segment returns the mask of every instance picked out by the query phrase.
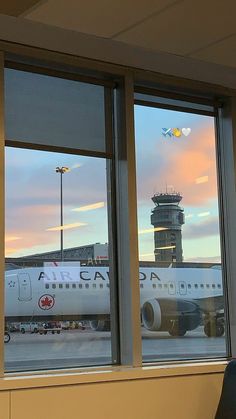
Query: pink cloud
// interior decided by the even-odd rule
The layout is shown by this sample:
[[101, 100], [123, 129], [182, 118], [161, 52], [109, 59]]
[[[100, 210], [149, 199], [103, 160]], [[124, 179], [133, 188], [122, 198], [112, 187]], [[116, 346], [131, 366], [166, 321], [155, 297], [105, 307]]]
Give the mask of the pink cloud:
[[[190, 137], [170, 140], [157, 141], [157, 145], [156, 150], [152, 153], [144, 151], [142, 158], [138, 162], [138, 196], [140, 200], [146, 199], [150, 199], [154, 192], [165, 191], [165, 185], [173, 185], [174, 189], [181, 193], [183, 197], [183, 205], [194, 206], [202, 206], [206, 205], [208, 201], [217, 197], [216, 171], [215, 150], [215, 135], [213, 127], [208, 125], [208, 127], [193, 129]], [[197, 184], [196, 179], [203, 176], [208, 176], [208, 182]]]
[[8, 221], [6, 225], [6, 236], [18, 236], [21, 238], [14, 242], [14, 250], [12, 244], [13, 243], [6, 243], [5, 250], [6, 255], [12, 255], [24, 249], [28, 254], [34, 246], [39, 246], [41, 245], [59, 247], [59, 235], [53, 235], [46, 231], [47, 227], [55, 222], [55, 217], [59, 221], [59, 213], [58, 206], [52, 205], [29, 205], [15, 209], [11, 208], [8, 213]]

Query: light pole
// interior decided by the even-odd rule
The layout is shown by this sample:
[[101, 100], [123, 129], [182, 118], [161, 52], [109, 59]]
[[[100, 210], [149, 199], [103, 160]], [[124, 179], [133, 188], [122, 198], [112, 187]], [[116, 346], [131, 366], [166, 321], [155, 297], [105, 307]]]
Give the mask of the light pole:
[[61, 256], [61, 261], [65, 260], [64, 259], [63, 244], [63, 191], [62, 176], [64, 173], [69, 172], [70, 169], [67, 167], [61, 166], [63, 167], [56, 167], [56, 173], [60, 173], [60, 220], [61, 229], [60, 238]]

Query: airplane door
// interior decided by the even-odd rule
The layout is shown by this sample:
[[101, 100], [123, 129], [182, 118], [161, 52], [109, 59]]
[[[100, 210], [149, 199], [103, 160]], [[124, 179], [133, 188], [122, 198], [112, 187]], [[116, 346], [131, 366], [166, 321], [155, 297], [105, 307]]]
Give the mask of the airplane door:
[[32, 299], [32, 291], [31, 282], [29, 274], [25, 273], [22, 273], [18, 274], [18, 299], [21, 301], [28, 301]]
[[186, 282], [182, 281], [180, 281], [179, 284], [179, 293], [182, 295], [186, 295], [187, 293], [187, 286]]
[[175, 283], [173, 282], [169, 282], [168, 285], [168, 291], [170, 295], [175, 295], [176, 291], [175, 287]]

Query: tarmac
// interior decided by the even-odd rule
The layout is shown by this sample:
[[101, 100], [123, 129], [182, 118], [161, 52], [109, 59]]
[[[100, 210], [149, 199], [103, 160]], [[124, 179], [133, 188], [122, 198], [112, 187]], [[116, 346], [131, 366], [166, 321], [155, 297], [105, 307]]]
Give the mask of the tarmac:
[[[111, 332], [95, 332], [89, 329], [84, 330], [63, 330], [60, 334], [50, 334], [44, 335], [25, 333], [24, 335], [18, 332], [11, 333], [11, 338], [10, 342], [5, 344], [5, 368], [7, 372], [20, 371], [34, 371], [51, 369], [72, 368], [83, 366], [91, 366], [108, 365], [112, 363], [111, 346]], [[226, 343], [225, 336], [218, 338], [209, 338], [204, 335], [203, 328], [200, 327], [195, 330], [187, 333], [184, 337], [172, 337], [166, 332], [150, 332], [144, 329], [142, 331], [142, 343], [143, 361], [146, 362], [178, 360], [186, 360], [208, 358], [220, 358], [226, 356]]]

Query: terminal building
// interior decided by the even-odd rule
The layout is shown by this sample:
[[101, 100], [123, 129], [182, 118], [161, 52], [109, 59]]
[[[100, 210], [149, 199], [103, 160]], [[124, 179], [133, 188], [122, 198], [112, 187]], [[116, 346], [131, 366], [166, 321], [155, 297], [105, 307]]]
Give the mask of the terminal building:
[[[93, 244], [87, 245], [69, 248], [65, 248], [63, 251], [64, 260], [70, 260], [91, 262], [108, 261], [108, 244], [95, 243]], [[61, 250], [56, 250], [54, 251], [46, 252], [23, 257], [20, 259], [32, 259], [37, 260], [35, 259], [45, 260], [49, 259], [50, 260], [60, 260], [61, 256]]]

